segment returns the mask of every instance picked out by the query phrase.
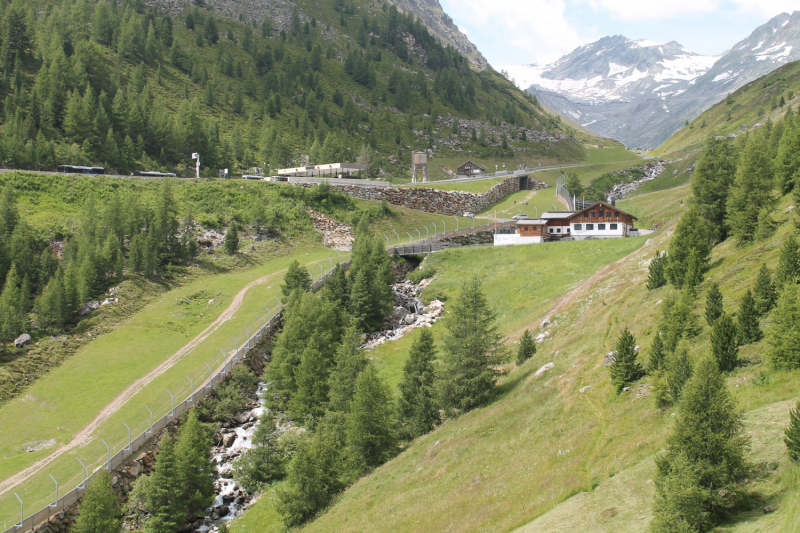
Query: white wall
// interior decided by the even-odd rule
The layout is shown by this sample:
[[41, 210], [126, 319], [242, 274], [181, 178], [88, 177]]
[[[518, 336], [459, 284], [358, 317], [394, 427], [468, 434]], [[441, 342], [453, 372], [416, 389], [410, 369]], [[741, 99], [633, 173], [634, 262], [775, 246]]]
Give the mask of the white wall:
[[600, 238], [621, 238], [626, 236], [628, 226], [621, 222], [616, 223], [618, 228], [615, 230], [608, 229], [612, 223], [605, 223], [607, 229], [604, 230], [597, 230], [598, 225], [595, 221], [593, 230], [585, 230], [586, 223], [580, 223], [583, 229], [579, 230], [575, 229], [575, 223], [571, 224], [571, 236], [574, 238], [579, 240], [589, 236]]
[[542, 238], [538, 236], [523, 237], [518, 234], [494, 234], [494, 246], [513, 245], [534, 244], [542, 242]]

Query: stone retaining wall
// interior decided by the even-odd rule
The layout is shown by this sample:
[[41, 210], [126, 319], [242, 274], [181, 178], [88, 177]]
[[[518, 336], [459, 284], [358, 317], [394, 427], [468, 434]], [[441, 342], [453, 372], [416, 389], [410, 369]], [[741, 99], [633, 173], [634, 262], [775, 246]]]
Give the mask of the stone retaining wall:
[[[495, 185], [486, 192], [479, 194], [461, 191], [450, 191], [419, 187], [378, 187], [368, 186], [338, 185], [331, 179], [330, 186], [355, 198], [377, 201], [385, 201], [390, 204], [427, 212], [450, 216], [461, 216], [466, 212], [472, 212], [476, 214], [496, 203], [509, 194], [519, 190], [519, 177], [513, 176], [505, 179]], [[546, 188], [547, 184], [529, 177], [530, 189], [535, 190]], [[298, 185], [309, 188], [315, 185], [303, 183]]]

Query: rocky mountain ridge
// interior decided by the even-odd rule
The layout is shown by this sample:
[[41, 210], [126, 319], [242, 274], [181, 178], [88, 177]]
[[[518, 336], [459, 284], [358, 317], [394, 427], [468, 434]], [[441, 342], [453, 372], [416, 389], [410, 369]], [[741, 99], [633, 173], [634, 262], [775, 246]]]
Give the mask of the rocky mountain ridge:
[[643, 40], [634, 41], [621, 36], [606, 37], [595, 42], [582, 46], [550, 65], [507, 66], [502, 68], [519, 86], [533, 91], [543, 103], [599, 134], [617, 139], [629, 147], [652, 148], [662, 143], [688, 120], [692, 120], [727, 94], [789, 62], [800, 59], [800, 10], [791, 15], [784, 13], [775, 17], [720, 56], [704, 56], [693, 53], [676, 42], [659, 43]]

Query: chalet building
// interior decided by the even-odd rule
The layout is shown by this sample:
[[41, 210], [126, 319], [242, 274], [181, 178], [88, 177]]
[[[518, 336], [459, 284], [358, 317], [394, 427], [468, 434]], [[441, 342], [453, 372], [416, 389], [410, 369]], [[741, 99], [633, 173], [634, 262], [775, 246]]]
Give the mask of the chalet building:
[[485, 171], [486, 170], [470, 161], [468, 161], [456, 169], [458, 170], [456, 172], [458, 178], [469, 177], [479, 177], [484, 175]]
[[567, 239], [572, 240], [620, 238], [638, 235], [638, 231], [634, 226], [636, 217], [606, 202], [598, 202], [578, 211], [558, 211], [543, 213], [540, 219], [530, 219], [517, 221], [515, 233], [495, 234], [494, 241], [495, 246], [503, 245], [530, 244]]

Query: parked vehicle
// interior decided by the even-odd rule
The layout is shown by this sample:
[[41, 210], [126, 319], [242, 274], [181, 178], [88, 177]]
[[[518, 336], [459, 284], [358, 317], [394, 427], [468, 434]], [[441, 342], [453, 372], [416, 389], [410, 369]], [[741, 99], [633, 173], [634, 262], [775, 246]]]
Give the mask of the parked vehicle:
[[471, 212], [465, 212], [462, 217], [473, 218], [475, 217], [475, 214]]
[[529, 215], [520, 213], [520, 214], [515, 215], [511, 218], [514, 220], [524, 220], [528, 219], [528, 216]]

